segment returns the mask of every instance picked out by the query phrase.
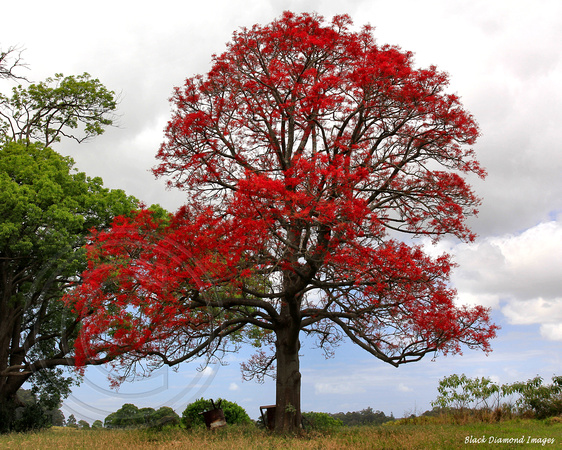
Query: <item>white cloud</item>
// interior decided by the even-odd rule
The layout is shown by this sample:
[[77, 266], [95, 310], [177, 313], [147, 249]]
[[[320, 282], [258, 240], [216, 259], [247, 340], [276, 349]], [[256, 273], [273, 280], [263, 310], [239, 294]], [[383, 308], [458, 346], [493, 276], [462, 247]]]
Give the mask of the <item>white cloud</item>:
[[359, 383], [353, 383], [348, 380], [350, 379], [346, 377], [345, 379], [336, 379], [323, 382], [314, 382], [314, 388], [315, 394], [319, 395], [350, 395], [365, 392], [365, 388]]
[[404, 384], [405, 383], [400, 383], [398, 386], [398, 390], [402, 392], [413, 392], [414, 390], [414, 389]]
[[502, 309], [503, 314], [514, 324], [555, 323], [557, 324], [562, 322], [562, 298], [557, 298], [550, 300], [544, 300], [543, 297], [526, 301], [513, 301], [504, 306]]
[[549, 340], [558, 340], [562, 341], [562, 323], [551, 323], [549, 324], [545, 324], [540, 327], [540, 332], [543, 337]]
[[200, 372], [205, 376], [210, 376], [214, 374], [215, 372], [215, 371], [211, 366], [207, 366]]
[[470, 306], [481, 305], [487, 307], [495, 308], [499, 307], [500, 301], [500, 295], [482, 293], [476, 294], [469, 292], [463, 291], [459, 291], [457, 297], [457, 304]]
[[[562, 240], [550, 233], [545, 227], [539, 226], [542, 230], [533, 230], [514, 237], [491, 238], [468, 248], [461, 245], [455, 249], [455, 260], [459, 265], [452, 277], [453, 281], [459, 292], [467, 296], [472, 295], [494, 301], [495, 307], [499, 296], [524, 300], [536, 298], [554, 298], [560, 294], [559, 285], [562, 273], [562, 266], [558, 252], [562, 252]], [[562, 228], [558, 227], [557, 233], [561, 234]]]
[[239, 385], [233, 382], [231, 384], [230, 382], [229, 389], [231, 391], [236, 391], [240, 390], [240, 389]]
[[540, 324], [543, 337], [550, 339], [562, 339], [562, 328], [558, 325], [562, 320], [562, 301], [560, 280], [562, 280], [562, 222], [552, 221], [539, 224], [516, 235], [512, 234], [486, 238], [473, 244], [459, 244], [451, 248], [444, 244], [439, 248], [432, 248], [426, 243], [427, 252], [434, 255], [440, 252], [449, 250], [458, 266], [451, 277], [452, 284], [458, 291], [459, 303], [471, 305], [479, 304], [500, 309], [510, 323], [527, 325]]

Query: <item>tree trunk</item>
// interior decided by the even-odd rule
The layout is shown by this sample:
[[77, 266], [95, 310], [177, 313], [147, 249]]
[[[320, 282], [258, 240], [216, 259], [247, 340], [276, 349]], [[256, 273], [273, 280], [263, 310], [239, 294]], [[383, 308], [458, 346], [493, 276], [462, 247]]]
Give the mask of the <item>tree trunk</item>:
[[16, 408], [21, 405], [16, 395], [5, 395], [2, 391], [0, 394], [0, 433], [4, 433], [8, 432], [12, 430], [12, 425], [15, 419], [16, 413]]
[[276, 400], [275, 431], [281, 433], [290, 433], [298, 431], [301, 426], [301, 405], [300, 401], [301, 389], [301, 379], [299, 357], [299, 350], [300, 346], [299, 337], [299, 333], [300, 329], [299, 322], [293, 319], [285, 323], [276, 330], [277, 341], [276, 342], [276, 362], [277, 366], [276, 387]]

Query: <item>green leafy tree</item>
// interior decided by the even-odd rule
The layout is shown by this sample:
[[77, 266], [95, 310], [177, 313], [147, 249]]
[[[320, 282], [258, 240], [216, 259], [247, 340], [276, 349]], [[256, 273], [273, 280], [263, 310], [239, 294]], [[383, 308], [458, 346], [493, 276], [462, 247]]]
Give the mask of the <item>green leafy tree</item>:
[[149, 426], [161, 429], [167, 426], [176, 426], [180, 424], [180, 417], [171, 407], [163, 406], [153, 413], [150, 417]]
[[555, 416], [562, 415], [562, 376], [553, 376], [551, 384], [543, 384], [543, 378], [538, 376], [525, 382], [518, 382], [510, 385], [511, 392], [521, 395], [516, 404], [521, 412], [532, 412], [537, 418], [542, 419]]
[[346, 426], [373, 425], [380, 425], [387, 422], [395, 420], [392, 414], [388, 416], [383, 412], [379, 411], [375, 411], [370, 407], [369, 407], [360, 411], [347, 412], [345, 413], [341, 412], [333, 414], [330, 414], [330, 416], [341, 421]]
[[469, 409], [476, 410], [491, 410], [495, 408], [499, 408], [503, 397], [511, 394], [514, 390], [508, 385], [500, 385], [493, 382], [490, 378], [482, 377], [469, 378], [464, 374], [459, 375], [453, 374], [440, 380], [438, 388], [439, 396], [431, 403], [435, 407], [460, 411]]
[[13, 88], [11, 97], [0, 95], [0, 128], [4, 135], [15, 141], [32, 142], [40, 142], [46, 147], [65, 137], [81, 142], [103, 133], [105, 127], [111, 125], [113, 121], [111, 116], [117, 105], [114, 92], [107, 89], [98, 79], [93, 79], [88, 73], [82, 75], [65, 77], [60, 73], [42, 82], [24, 87], [20, 85]]
[[[15, 407], [22, 405], [15, 395], [25, 382], [31, 382], [40, 404], [49, 409], [54, 409], [69, 392], [77, 376], [65, 377], [61, 367], [74, 365], [73, 346], [80, 323], [76, 316], [60, 300], [66, 289], [79, 281], [79, 275], [87, 265], [83, 247], [92, 228], [104, 229], [109, 226], [116, 215], [129, 214], [139, 202], [122, 191], [104, 188], [101, 178], [91, 178], [73, 169], [74, 162], [39, 143], [28, 144], [5, 141], [0, 147], [0, 401], [0, 429], [7, 432], [14, 418]], [[105, 359], [92, 357], [88, 364], [101, 364]]]
[[74, 415], [72, 413], [68, 418], [66, 422], [66, 426], [68, 427], [77, 428], [77, 421]]
[[227, 424], [250, 424], [252, 421], [246, 412], [244, 408], [235, 403], [220, 398], [215, 402], [209, 399], [200, 398], [186, 407], [182, 414], [182, 422], [186, 427], [199, 426], [204, 425], [204, 419], [201, 413], [214, 409], [216, 407], [223, 410]]
[[505, 403], [504, 399], [514, 396], [518, 397], [515, 403], [515, 410], [522, 414], [531, 414], [541, 419], [562, 414], [562, 376], [553, 376], [551, 384], [543, 384], [543, 378], [538, 376], [527, 381], [500, 385], [493, 382], [488, 378], [470, 378], [463, 374], [459, 375], [454, 374], [440, 380], [438, 388], [439, 396], [431, 403], [434, 407], [455, 412], [462, 412], [468, 409], [477, 411], [504, 408], [511, 409], [511, 403]]
[[106, 417], [104, 424], [106, 428], [130, 428], [150, 425], [152, 416], [157, 412], [153, 408], [147, 407], [139, 409], [136, 405], [127, 403], [123, 405], [120, 409]]
[[165, 406], [156, 410], [150, 407], [139, 408], [133, 404], [126, 403], [120, 409], [108, 415], [105, 419], [104, 427], [109, 428], [125, 428], [148, 427], [154, 427], [161, 428], [167, 425], [178, 425], [180, 421], [178, 414], [171, 408]]
[[[39, 411], [54, 410], [68, 394], [77, 377], [66, 377], [60, 366], [73, 365], [73, 344], [80, 321], [59, 301], [62, 294], [70, 285], [79, 281], [79, 274], [85, 266], [83, 246], [91, 228], [107, 228], [115, 215], [127, 214], [137, 206], [137, 200], [118, 191], [104, 189], [100, 178], [88, 178], [84, 173], [74, 173], [72, 160], [59, 155], [47, 147], [65, 137], [81, 142], [100, 134], [113, 122], [113, 112], [117, 105], [115, 94], [88, 74], [64, 77], [61, 73], [36, 84], [29, 84], [17, 69], [24, 67], [19, 47], [9, 47], [6, 51], [0, 50], [0, 80], [24, 80], [28, 86], [14, 86], [11, 97], [0, 95], [0, 318], [0, 432], [9, 430], [15, 419], [15, 410], [23, 405], [15, 394], [24, 382], [31, 382]], [[92, 357], [88, 363], [102, 363], [103, 359]]]
[[56, 426], [64, 426], [64, 422], [65, 418], [64, 415], [60, 409], [56, 409], [56, 410], [47, 411], [47, 415], [49, 416], [51, 425]]
[[[18, 406], [13, 413], [12, 430], [18, 432], [23, 432], [42, 428], [53, 425], [62, 425], [64, 420], [64, 416], [59, 408], [61, 404], [55, 405], [51, 410], [48, 403], [37, 398], [35, 389], [20, 389], [17, 393]], [[1, 404], [0, 408], [5, 408], [6, 404]]]
[[133, 404], [124, 404], [120, 409], [108, 415], [105, 419], [104, 424], [105, 428], [123, 428], [131, 426], [136, 425], [139, 417], [139, 411], [138, 407]]
[[95, 420], [92, 424], [91, 428], [94, 429], [102, 429], [103, 427], [103, 422], [100, 420]]

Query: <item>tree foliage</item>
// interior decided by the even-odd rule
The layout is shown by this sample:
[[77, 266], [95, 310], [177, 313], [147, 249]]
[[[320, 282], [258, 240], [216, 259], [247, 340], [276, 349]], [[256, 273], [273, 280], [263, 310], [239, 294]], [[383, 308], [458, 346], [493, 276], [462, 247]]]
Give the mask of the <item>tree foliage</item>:
[[227, 424], [251, 424], [252, 422], [245, 409], [238, 405], [237, 403], [228, 401], [220, 398], [215, 402], [209, 399], [200, 398], [188, 405], [182, 414], [182, 423], [188, 428], [196, 426], [203, 426], [205, 423], [202, 413], [218, 408], [222, 409], [226, 420]]
[[71, 414], [68, 418], [66, 422], [66, 426], [69, 427], [74, 428], [78, 428], [77, 420], [73, 414]]
[[321, 412], [305, 412], [302, 414], [304, 427], [320, 431], [328, 431], [336, 429], [344, 425], [343, 421], [337, 418], [330, 414]]
[[53, 404], [53, 398], [45, 399], [45, 395], [34, 387], [30, 390], [26, 389], [19, 389], [15, 397], [0, 402], [0, 432], [12, 431], [21, 432], [36, 430], [53, 425], [62, 425], [64, 420], [64, 416], [60, 409], [61, 403]]
[[224, 53], [215, 57], [209, 74], [190, 78], [172, 95], [174, 109], [154, 174], [168, 177], [170, 185], [186, 191], [188, 203], [166, 224], [144, 211], [132, 218], [117, 220], [111, 231], [97, 233], [89, 250], [91, 268], [85, 275], [85, 283], [67, 299], [84, 320], [77, 355], [100, 350], [121, 358], [126, 374], [134, 374], [141, 359], [151, 368], [164, 364], [172, 365], [204, 356], [208, 362], [247, 343], [263, 345], [243, 368], [245, 378], [276, 377], [276, 430], [291, 431], [301, 424], [299, 350], [301, 332], [318, 337], [318, 346], [328, 354], [345, 337], [379, 359], [394, 366], [419, 360], [427, 354], [460, 352], [462, 346], [487, 350], [496, 330], [486, 308], [458, 306], [448, 278], [453, 264], [447, 254], [432, 259], [413, 238], [451, 235], [470, 242], [474, 237], [466, 225], [466, 218], [476, 214], [479, 201], [464, 178], [466, 174], [486, 175], [471, 149], [478, 135], [477, 124], [455, 95], [447, 93], [448, 76], [435, 67], [415, 68], [412, 54], [392, 46], [376, 44], [371, 26], [353, 32], [349, 16], [337, 16], [328, 24], [318, 15], [286, 13], [273, 23], [236, 32]]
[[442, 408], [451, 408], [460, 410], [469, 409], [476, 409], [480, 408], [491, 409], [499, 407], [501, 398], [511, 393], [510, 385], [501, 385], [494, 383], [491, 379], [486, 377], [476, 378], [470, 378], [463, 374], [460, 375], [454, 374], [440, 380], [438, 388], [439, 395], [432, 405]]
[[150, 427], [159, 427], [168, 424], [179, 424], [180, 418], [172, 408], [164, 406], [156, 410], [150, 407], [139, 408], [133, 404], [124, 404], [120, 409], [115, 412], [108, 415], [105, 419], [104, 424], [105, 428], [127, 428]]
[[[101, 179], [88, 177], [82, 172], [74, 172], [73, 161], [40, 144], [26, 144], [7, 141], [0, 146], [0, 318], [0, 400], [4, 402], [15, 401], [15, 394], [26, 381], [31, 381], [42, 403], [53, 408], [68, 394], [77, 377], [65, 377], [60, 366], [74, 365], [73, 344], [78, 332], [79, 320], [60, 300], [65, 291], [79, 280], [80, 273], [87, 267], [84, 246], [91, 228], [105, 229], [109, 227], [114, 216], [128, 214], [138, 205], [137, 200], [121, 191], [104, 188]], [[94, 357], [90, 362], [102, 363]], [[3, 423], [10, 424], [7, 417]]]
[[545, 384], [542, 377], [538, 376], [525, 382], [512, 383], [511, 387], [511, 391], [521, 395], [516, 404], [519, 410], [524, 412], [531, 411], [537, 418], [542, 419], [549, 417], [558, 416], [562, 415], [562, 376], [552, 376], [552, 384]]
[[[502, 408], [510, 409], [521, 414], [531, 414], [540, 419], [560, 415], [562, 411], [562, 376], [553, 376], [551, 384], [544, 384], [543, 378], [539, 376], [523, 382], [510, 383], [501, 385], [494, 382], [489, 378], [483, 377], [470, 378], [463, 374], [459, 375], [454, 374], [440, 380], [438, 388], [439, 395], [431, 404], [439, 408], [456, 412], [462, 412], [467, 410], [486, 411]], [[515, 396], [515, 401], [511, 400]]]
[[[0, 318], [0, 400], [5, 407], [1, 423], [9, 430], [19, 403], [15, 393], [24, 382], [31, 381], [39, 403], [48, 406], [58, 405], [79, 377], [65, 377], [60, 366], [74, 364], [72, 347], [80, 322], [60, 301], [63, 292], [73, 283], [77, 282], [85, 264], [83, 246], [90, 228], [107, 228], [114, 215], [128, 214], [139, 202], [121, 192], [104, 189], [100, 178], [89, 178], [83, 173], [73, 173], [73, 161], [55, 153], [48, 146], [66, 137], [80, 142], [102, 133], [105, 127], [112, 124], [112, 114], [116, 107], [115, 94], [88, 74], [65, 77], [59, 73], [43, 82], [14, 87], [10, 98], [0, 94]], [[5, 51], [0, 51], [0, 79], [28, 81], [16, 70], [24, 66], [19, 47], [10, 47]], [[101, 363], [103, 359], [92, 357], [89, 362]]]
[[13, 88], [12, 97], [7, 97], [0, 94], [0, 131], [14, 141], [31, 142], [39, 142], [47, 147], [58, 141], [63, 137], [70, 138], [80, 143], [103, 133], [105, 127], [113, 123], [111, 116], [117, 105], [114, 92], [109, 90], [97, 79], [92, 79], [88, 73], [81, 75], [64, 77], [61, 73], [42, 82], [24, 87], [20, 85]]
[[369, 407], [360, 411], [352, 411], [344, 413], [342, 412], [330, 414], [330, 416], [341, 421], [346, 426], [375, 425], [380, 425], [387, 422], [395, 420], [392, 414], [388, 417], [383, 411], [376, 411]]

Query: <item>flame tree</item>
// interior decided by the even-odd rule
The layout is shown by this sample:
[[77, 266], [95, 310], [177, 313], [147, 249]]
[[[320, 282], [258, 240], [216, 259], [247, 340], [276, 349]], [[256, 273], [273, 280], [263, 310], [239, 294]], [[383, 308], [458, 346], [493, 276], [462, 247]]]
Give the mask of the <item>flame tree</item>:
[[447, 278], [453, 265], [448, 255], [431, 259], [412, 238], [451, 235], [468, 242], [475, 238], [465, 224], [467, 217], [475, 214], [479, 201], [462, 175], [486, 176], [470, 148], [478, 136], [477, 124], [455, 95], [447, 94], [448, 77], [434, 67], [415, 69], [412, 54], [391, 46], [376, 44], [370, 26], [353, 32], [349, 16], [336, 16], [329, 24], [319, 15], [286, 13], [270, 24], [237, 31], [223, 54], [215, 57], [209, 74], [189, 78], [172, 96], [174, 108], [154, 173], [168, 178], [170, 186], [185, 190], [188, 201], [170, 220], [157, 221], [146, 210], [134, 218], [117, 220], [111, 230], [93, 235], [85, 283], [67, 299], [82, 316], [81, 338], [75, 348], [78, 359], [93, 353], [117, 358], [124, 369], [123, 378], [163, 364], [172, 365], [205, 355], [208, 361], [249, 342], [262, 347], [242, 367], [245, 379], [273, 375], [276, 380], [276, 431], [294, 431], [301, 422], [299, 352], [301, 332], [318, 337], [319, 346], [329, 354], [341, 339], [348, 339], [375, 357], [394, 366], [420, 360], [425, 354], [460, 352], [462, 346], [487, 350], [496, 330], [486, 308], [458, 306]]

